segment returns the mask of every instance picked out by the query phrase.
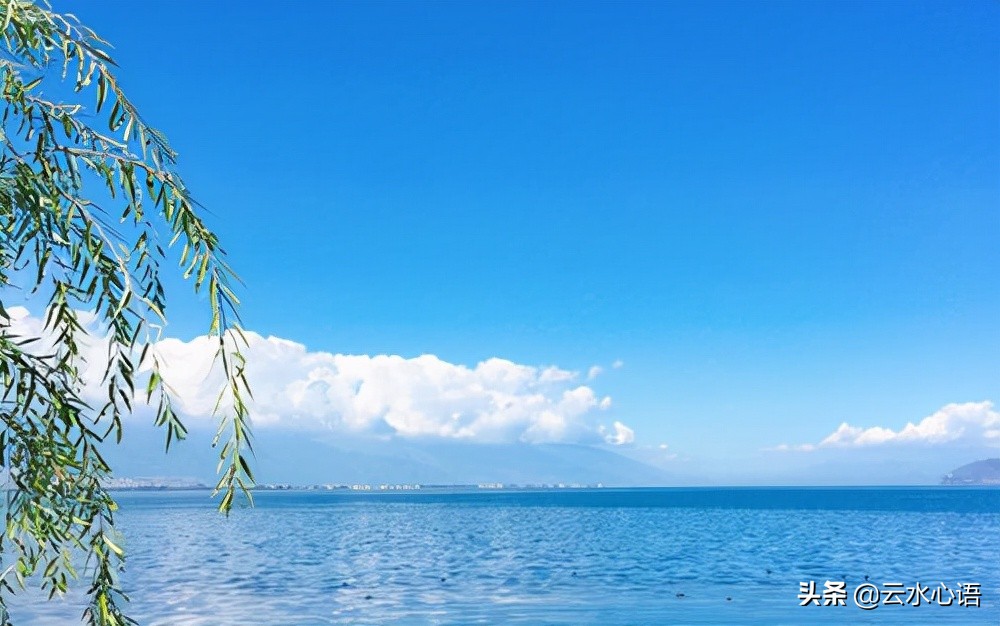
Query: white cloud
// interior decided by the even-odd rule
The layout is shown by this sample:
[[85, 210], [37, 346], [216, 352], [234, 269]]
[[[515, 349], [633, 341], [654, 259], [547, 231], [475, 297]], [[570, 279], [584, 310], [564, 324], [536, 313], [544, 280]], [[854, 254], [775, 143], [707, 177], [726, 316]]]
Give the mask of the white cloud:
[[554, 366], [551, 366], [543, 369], [538, 379], [542, 382], [563, 382], [577, 379], [578, 373], [564, 370]]
[[662, 460], [676, 460], [679, 454], [668, 452], [669, 447], [667, 443], [662, 443], [657, 446], [658, 451], [658, 458]]
[[864, 447], [891, 444], [919, 443], [937, 445], [958, 441], [990, 445], [1000, 445], [1000, 412], [994, 410], [992, 401], [951, 403], [916, 423], [910, 422], [898, 430], [877, 426], [864, 428], [843, 423], [832, 433], [817, 444], [805, 444], [794, 446], [783, 444], [771, 449], [778, 451], [811, 451], [818, 448], [837, 447]]
[[763, 451], [769, 451], [786, 452], [791, 451], [808, 452], [814, 450], [816, 446], [812, 444], [788, 445], [790, 444], [780, 444], [773, 447], [763, 449]]
[[620, 359], [616, 359], [612, 364], [612, 368], [615, 369], [620, 369], [624, 366], [624, 362]]
[[[394, 355], [347, 355], [308, 351], [300, 344], [247, 332], [247, 375], [256, 400], [253, 406], [255, 423], [262, 427], [323, 428], [413, 436], [433, 436], [483, 441], [580, 441], [595, 437], [590, 413], [601, 406], [591, 387], [573, 384], [574, 374], [554, 367], [540, 369], [493, 357], [472, 367], [446, 362], [431, 354], [408, 359]], [[204, 367], [196, 365], [211, 361], [210, 347], [200, 339], [189, 343], [166, 339], [155, 346], [165, 362], [164, 379], [177, 388], [186, 412], [194, 416], [209, 415], [217, 386], [202, 382]]]
[[604, 370], [599, 366], [595, 365], [590, 367], [588, 371], [587, 378], [589, 380], [593, 380], [597, 378]]
[[[488, 442], [599, 442], [603, 438], [619, 445], [633, 442], [635, 433], [621, 422], [614, 422], [614, 432], [608, 436], [596, 420], [597, 413], [612, 406], [609, 396], [599, 400], [592, 388], [574, 383], [578, 374], [555, 367], [536, 368], [493, 357], [472, 367], [451, 363], [428, 354], [410, 358], [394, 355], [348, 355], [308, 351], [304, 345], [288, 340], [246, 332], [246, 375], [254, 395], [250, 410], [257, 429], [277, 428], [309, 430], [326, 429], [383, 435], [443, 437]], [[153, 351], [161, 362], [163, 379], [175, 393], [177, 408], [193, 423], [210, 418], [222, 383], [222, 373], [213, 360], [218, 344], [208, 337], [199, 337], [189, 342], [166, 338], [155, 343]], [[104, 392], [98, 384], [107, 341], [100, 338], [92, 317], [86, 319], [93, 337], [87, 352], [92, 355], [82, 372], [89, 384], [85, 392], [97, 398]], [[42, 322], [24, 310], [10, 309], [15, 320], [9, 332], [38, 334]]]
[[[613, 432], [607, 432], [605, 435], [605, 441], [610, 444], [615, 445], [624, 445], [634, 443], [634, 431], [619, 421], [615, 421], [613, 425]], [[599, 429], [602, 433], [606, 433], [603, 426]]]

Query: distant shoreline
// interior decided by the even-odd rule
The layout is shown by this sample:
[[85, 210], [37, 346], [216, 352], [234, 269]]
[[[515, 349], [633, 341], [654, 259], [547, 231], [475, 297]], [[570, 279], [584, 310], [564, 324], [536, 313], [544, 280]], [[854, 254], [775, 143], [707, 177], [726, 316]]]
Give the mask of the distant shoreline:
[[[747, 490], [764, 489], [787, 490], [841, 490], [845, 489], [860, 490], [885, 489], [966, 489], [970, 488], [989, 489], [1000, 489], [1000, 482], [989, 482], [985, 483], [936, 484], [834, 485], [657, 485], [633, 486], [595, 486], [563, 487], [544, 485], [518, 485], [484, 488], [474, 484], [468, 485], [459, 484], [451, 485], [421, 485], [419, 489], [381, 489], [359, 490], [348, 487], [328, 487], [307, 485], [274, 487], [268, 486], [251, 487], [250, 492], [321, 492], [348, 493], [360, 495], [391, 494], [411, 493], [418, 496], [421, 492], [457, 490], [484, 493], [496, 493], [522, 491], [547, 491], [560, 492], [598, 490], [604, 491], [629, 490]], [[201, 485], [199, 486], [152, 486], [106, 487], [108, 492], [155, 492], [214, 491], [213, 487]]]

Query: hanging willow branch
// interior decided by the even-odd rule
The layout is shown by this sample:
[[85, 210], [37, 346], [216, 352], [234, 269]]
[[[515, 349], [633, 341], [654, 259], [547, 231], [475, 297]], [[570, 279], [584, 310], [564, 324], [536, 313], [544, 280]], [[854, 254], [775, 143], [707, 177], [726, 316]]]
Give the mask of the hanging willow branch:
[[[171, 245], [180, 247], [180, 266], [196, 292], [207, 293], [210, 306], [209, 333], [219, 341], [216, 357], [227, 379], [215, 408], [221, 424], [213, 445], [219, 445], [219, 508], [228, 514], [238, 491], [248, 496], [253, 480], [246, 455], [252, 453], [247, 402], [250, 397], [240, 348], [244, 344], [233, 286], [238, 279], [226, 263], [218, 239], [198, 216], [198, 207], [174, 170], [176, 157], [163, 135], [147, 125], [116, 80], [106, 43], [72, 16], [23, 0], [7, 0], [0, 8], [4, 53], [0, 59], [0, 87], [3, 103], [0, 137], [0, 457], [8, 482], [5, 510], [6, 532], [0, 544], [0, 624], [10, 624], [5, 597], [35, 579], [50, 596], [66, 591], [71, 580], [79, 576], [73, 566], [81, 550], [89, 556], [83, 573], [90, 576], [88, 623], [102, 626], [133, 623], [122, 611], [126, 601], [116, 579], [125, 559], [113, 526], [116, 503], [101, 484], [112, 472], [100, 452], [105, 441], [122, 439], [122, 417], [132, 411], [136, 398], [156, 405], [155, 423], [165, 429], [167, 447], [186, 433], [160, 373], [160, 364], [150, 345], [150, 325], [164, 323], [165, 299], [159, 272]], [[92, 406], [83, 400], [79, 363], [85, 328], [80, 311], [92, 311], [108, 334], [108, 352], [102, 382], [107, 398]], [[23, 298], [25, 289], [34, 300], [46, 302], [44, 336], [15, 336], [7, 309], [15, 292]], [[70, 93], [73, 103], [47, 99], [46, 91]], [[148, 381], [139, 379], [140, 368], [150, 370]]]

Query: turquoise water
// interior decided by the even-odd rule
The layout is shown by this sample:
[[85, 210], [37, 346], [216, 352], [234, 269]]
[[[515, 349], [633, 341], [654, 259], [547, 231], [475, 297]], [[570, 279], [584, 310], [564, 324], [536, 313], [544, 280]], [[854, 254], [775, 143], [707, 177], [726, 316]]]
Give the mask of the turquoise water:
[[[119, 526], [127, 537], [128, 569], [123, 581], [132, 598], [131, 614], [145, 625], [478, 624], [794, 624], [813, 623], [930, 624], [1000, 624], [1000, 490], [971, 488], [757, 489], [677, 489], [419, 492], [415, 493], [259, 492], [255, 508], [236, 511], [228, 521], [217, 514], [206, 492], [120, 493]], [[855, 607], [852, 592], [866, 577], [877, 585], [893, 582], [957, 588], [962, 581], [981, 584], [981, 607], [881, 606], [869, 611]], [[14, 616], [23, 624], [65, 624], [79, 618], [78, 595], [52, 603], [23, 599]], [[826, 580], [846, 582], [847, 606], [799, 606], [800, 583], [813, 580], [821, 592]]]

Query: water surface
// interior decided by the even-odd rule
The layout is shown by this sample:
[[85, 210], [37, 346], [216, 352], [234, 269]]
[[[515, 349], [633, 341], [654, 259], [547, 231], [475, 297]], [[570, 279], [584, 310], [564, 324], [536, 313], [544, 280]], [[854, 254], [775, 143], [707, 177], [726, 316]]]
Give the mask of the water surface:
[[[306, 491], [257, 493], [255, 508], [236, 510], [228, 520], [218, 514], [206, 492], [120, 492], [119, 527], [127, 536], [128, 566], [123, 582], [132, 598], [131, 615], [145, 625], [165, 625], [477, 624], [698, 624], [905, 623], [1000, 624], [1000, 490], [963, 488], [690, 489], [664, 489], [359, 493]], [[937, 584], [981, 583], [981, 607], [881, 606], [868, 612], [857, 608], [849, 594], [846, 607], [799, 607], [800, 582], [845, 581], [850, 592], [867, 577], [872, 583]], [[14, 615], [21, 624], [72, 624], [82, 612], [77, 595], [50, 604], [20, 599]]]

